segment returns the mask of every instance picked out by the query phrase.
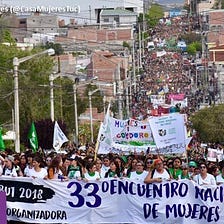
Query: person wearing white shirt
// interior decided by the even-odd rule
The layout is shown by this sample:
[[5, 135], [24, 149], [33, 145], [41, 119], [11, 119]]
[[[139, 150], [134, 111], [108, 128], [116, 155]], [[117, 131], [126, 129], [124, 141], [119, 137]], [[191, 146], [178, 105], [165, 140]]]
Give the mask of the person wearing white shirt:
[[164, 168], [163, 161], [160, 159], [155, 159], [153, 164], [155, 168], [151, 171], [148, 172], [148, 174], [144, 180], [144, 183], [148, 184], [155, 183], [160, 183], [164, 181], [167, 181], [172, 179], [172, 175], [168, 172], [168, 169]]
[[9, 155], [5, 157], [3, 170], [2, 175], [16, 177], [18, 176], [15, 165], [13, 164], [14, 158], [12, 155]]
[[144, 180], [148, 174], [148, 172], [144, 170], [144, 162], [140, 160], [138, 160], [136, 164], [136, 171], [130, 172], [129, 177], [129, 179], [135, 180], [139, 180], [144, 181]]
[[216, 176], [216, 181], [217, 185], [224, 184], [224, 167], [222, 164], [220, 167], [221, 173], [220, 174]]
[[29, 169], [27, 175], [25, 176], [29, 177], [38, 178], [42, 178], [42, 179], [46, 177], [47, 175], [47, 171], [46, 169], [41, 167], [43, 163], [42, 159], [39, 157], [37, 156], [33, 158], [33, 168]]
[[217, 186], [215, 178], [213, 175], [208, 173], [207, 170], [207, 165], [205, 163], [201, 163], [199, 167], [200, 167], [200, 172], [199, 174], [194, 176], [193, 178], [193, 182], [194, 180], [198, 185], [203, 186], [211, 187], [215, 187]]
[[0, 175], [2, 175], [3, 171], [4, 160], [5, 160], [0, 154]]
[[93, 161], [92, 163], [88, 163], [86, 166], [87, 171], [88, 172], [84, 173], [84, 177], [83, 180], [87, 182], [93, 180], [98, 180], [100, 179], [100, 175], [99, 172], [96, 171], [96, 165]]
[[31, 169], [32, 171], [33, 165], [33, 159], [34, 155], [31, 153], [27, 155], [27, 165], [25, 169], [24, 170], [24, 176], [27, 176], [30, 171]]
[[101, 178], [104, 178], [106, 173], [106, 171], [107, 173], [110, 168], [110, 160], [108, 156], [105, 156], [103, 159], [103, 163], [101, 169]]

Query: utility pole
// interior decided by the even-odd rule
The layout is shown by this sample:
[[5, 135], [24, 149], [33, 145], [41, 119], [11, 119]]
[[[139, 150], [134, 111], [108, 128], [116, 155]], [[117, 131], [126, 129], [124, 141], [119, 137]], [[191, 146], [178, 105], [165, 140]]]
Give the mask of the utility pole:
[[91, 5], [89, 5], [89, 19], [91, 25]]
[[92, 101], [91, 96], [96, 92], [100, 90], [101, 89], [96, 88], [98, 89], [92, 90], [94, 91], [89, 91], [88, 93], [89, 99], [89, 103], [90, 117], [90, 123], [91, 137], [91, 143], [93, 143], [93, 139], [94, 141], [93, 136], [93, 122], [92, 107]]
[[132, 67], [133, 71], [133, 77], [134, 89], [134, 93], [136, 93], [136, 78], [135, 63], [135, 41], [134, 34], [133, 32], [133, 37], [132, 52], [132, 65], [133, 69]]
[[54, 92], [53, 88], [54, 88], [53, 84], [54, 76], [53, 74], [50, 74], [49, 78], [50, 86], [50, 111], [51, 121], [54, 122]]
[[139, 70], [142, 64], [142, 47], [141, 32], [141, 26], [140, 22], [138, 26], [139, 28], [139, 32], [138, 30], [139, 34], [139, 57], [138, 70], [138, 74], [140, 70]]
[[118, 94], [117, 92], [118, 96], [118, 103], [119, 119], [123, 120], [121, 119], [123, 119], [122, 103], [123, 99], [122, 101], [123, 87], [123, 82], [121, 81], [120, 68], [120, 63], [118, 63], [117, 68], [118, 84]]
[[129, 100], [129, 87], [130, 89], [129, 82], [129, 76], [128, 79], [127, 77], [125, 81], [127, 82], [125, 83], [126, 89], [125, 87], [126, 91], [126, 105], [127, 117], [129, 120], [130, 116], [130, 113], [129, 109], [130, 111]]
[[73, 83], [73, 92], [74, 102], [74, 106], [75, 122], [75, 141], [77, 144], [78, 146], [79, 141], [78, 132], [79, 134], [78, 125], [78, 120], [77, 105], [77, 83], [75, 80]]

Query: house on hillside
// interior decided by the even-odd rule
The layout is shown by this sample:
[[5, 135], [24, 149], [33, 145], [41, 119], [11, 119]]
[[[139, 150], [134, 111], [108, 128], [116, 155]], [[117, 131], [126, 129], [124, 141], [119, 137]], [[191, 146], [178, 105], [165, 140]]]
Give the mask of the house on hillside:
[[217, 79], [218, 86], [219, 98], [221, 103], [223, 103], [224, 99], [224, 45], [220, 45], [220, 46], [213, 47], [209, 49], [209, 57], [210, 63], [212, 63], [216, 68], [215, 78]]
[[64, 33], [64, 28], [60, 28], [59, 25], [59, 20], [57, 16], [58, 15], [53, 15], [37, 13], [34, 13], [30, 15], [21, 15], [11, 14], [7, 16], [4, 17], [4, 19], [7, 23], [12, 34], [16, 41], [20, 43], [30, 43], [36, 45], [36, 44], [45, 43], [48, 41], [53, 42], [55, 37], [60, 35], [60, 33]]
[[169, 17], [173, 17], [180, 16], [182, 15], [182, 11], [181, 10], [183, 9], [179, 8], [173, 8], [171, 9], [170, 9], [169, 13]]
[[109, 26], [108, 25], [114, 28], [124, 26], [128, 26], [132, 27], [137, 24], [137, 21], [138, 13], [123, 9], [111, 9], [113, 10], [107, 9], [103, 9], [100, 14], [100, 22], [101, 26], [105, 25]]
[[107, 82], [113, 82], [117, 80], [124, 80], [127, 76], [128, 66], [128, 62], [129, 58], [127, 57], [114, 55], [114, 53], [107, 51], [96, 51], [92, 53], [91, 57], [91, 61], [89, 65], [87, 67], [87, 76], [90, 78], [96, 76], [98, 77], [98, 81]]
[[219, 18], [224, 18], [224, 10], [222, 9], [220, 10], [215, 10], [209, 11], [203, 14], [202, 20], [202, 24], [205, 24], [207, 27], [207, 29], [204, 34], [208, 37], [207, 38], [208, 47], [214, 47], [220, 45], [224, 45], [224, 20]]

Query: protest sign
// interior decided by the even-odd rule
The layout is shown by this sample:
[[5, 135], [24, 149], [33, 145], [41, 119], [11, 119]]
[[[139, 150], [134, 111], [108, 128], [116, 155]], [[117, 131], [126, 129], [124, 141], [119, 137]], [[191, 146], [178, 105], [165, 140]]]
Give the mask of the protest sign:
[[162, 148], [169, 147], [173, 145], [177, 145], [179, 147], [185, 148], [186, 131], [186, 127], [184, 125], [184, 119], [183, 115], [175, 113], [176, 114], [171, 114], [164, 116], [157, 117], [153, 117], [149, 118], [149, 121], [151, 128], [154, 140], [156, 144], [157, 148]]

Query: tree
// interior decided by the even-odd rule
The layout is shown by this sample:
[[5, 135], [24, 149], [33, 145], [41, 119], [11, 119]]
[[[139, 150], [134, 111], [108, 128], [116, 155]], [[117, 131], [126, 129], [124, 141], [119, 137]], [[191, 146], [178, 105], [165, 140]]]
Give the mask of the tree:
[[224, 0], [216, 0], [214, 3], [213, 7], [211, 8], [216, 9], [224, 9]]
[[205, 142], [216, 143], [223, 143], [224, 141], [224, 105], [214, 105], [210, 107], [202, 109], [197, 112], [193, 115], [191, 116], [191, 120], [193, 124], [193, 127], [197, 132], [201, 140], [201, 141]]
[[[49, 98], [49, 94], [44, 93], [43, 88], [41, 89], [38, 85], [48, 82], [48, 76], [52, 68], [53, 64], [53, 60], [48, 56], [41, 56], [25, 62], [20, 64], [18, 73], [19, 79], [19, 97], [20, 119], [20, 129], [22, 130], [27, 124], [33, 120], [37, 120], [47, 116], [49, 117], [50, 112], [49, 99], [47, 103], [42, 103]], [[39, 49], [35, 49], [32, 51], [23, 51], [18, 49], [14, 46], [10, 46], [0, 45], [0, 65], [1, 69], [0, 84], [0, 102], [1, 106], [0, 115], [0, 123], [12, 123], [12, 113], [14, 106], [14, 96], [13, 92], [14, 88], [13, 77], [13, 58], [16, 57], [21, 58], [33, 54], [37, 53]]]
[[2, 42], [5, 42], [10, 44], [11, 45], [15, 45], [15, 43], [16, 43], [14, 38], [12, 36], [10, 31], [8, 30], [4, 30], [3, 33], [2, 38]]
[[154, 25], [157, 25], [160, 19], [163, 18], [164, 14], [163, 8], [158, 4], [152, 4], [151, 7], [148, 12], [145, 16], [145, 18], [149, 27], [152, 28], [156, 26]]
[[53, 48], [55, 51], [55, 55], [59, 55], [63, 54], [64, 50], [61, 45], [62, 44], [50, 42], [47, 42], [45, 47], [48, 49]]
[[180, 39], [184, 40], [186, 43], [188, 45], [194, 42], [201, 42], [201, 36], [200, 34], [196, 34], [196, 33], [191, 32], [189, 33], [188, 33], [180, 35]]
[[187, 50], [188, 54], [193, 55], [195, 55], [197, 51], [203, 52], [202, 51], [202, 44], [199, 42], [194, 42], [192, 43], [187, 46]]
[[[45, 119], [37, 121], [36, 120], [35, 124], [38, 140], [38, 144], [41, 148], [46, 149], [52, 149], [53, 147], [53, 140], [54, 126], [54, 122], [53, 122], [49, 119]], [[27, 136], [30, 128], [31, 123], [27, 123], [27, 126], [24, 128], [22, 133], [21, 134], [21, 141], [26, 147], [30, 147], [30, 145], [29, 140]], [[57, 121], [61, 129], [66, 136], [68, 136], [67, 126], [66, 125], [63, 121], [59, 120]]]

